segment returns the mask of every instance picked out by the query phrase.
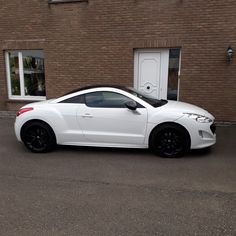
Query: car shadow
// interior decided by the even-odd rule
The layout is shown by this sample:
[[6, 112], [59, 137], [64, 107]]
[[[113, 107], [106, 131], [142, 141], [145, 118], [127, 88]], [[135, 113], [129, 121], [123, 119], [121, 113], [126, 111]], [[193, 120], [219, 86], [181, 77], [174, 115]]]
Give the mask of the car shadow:
[[57, 145], [56, 150], [58, 151], [67, 152], [74, 151], [90, 153], [109, 153], [132, 154], [149, 154], [151, 153], [149, 149], [143, 149], [123, 148], [105, 147], [95, 147], [79, 146], [61, 145]]
[[[124, 148], [103, 147], [97, 147], [77, 146], [61, 145], [57, 145], [55, 152], [56, 151], [61, 152], [65, 152], [69, 154], [71, 152], [81, 152], [89, 154], [94, 154], [98, 155], [103, 154], [109, 155], [108, 154], [112, 155], [113, 154], [127, 155], [138, 155], [136, 156], [144, 155], [150, 157], [157, 158], [161, 158], [163, 157], [161, 157], [154, 154], [151, 150], [147, 149]], [[191, 150], [183, 156], [179, 158], [202, 158], [206, 157], [210, 155], [212, 151], [211, 148], [207, 147], [209, 148]], [[164, 158], [162, 159], [172, 159], [170, 158]]]
[[190, 158], [203, 158], [208, 156], [212, 153], [212, 149], [211, 147], [207, 147], [207, 148], [200, 149], [196, 149], [190, 150], [188, 154], [186, 156]]

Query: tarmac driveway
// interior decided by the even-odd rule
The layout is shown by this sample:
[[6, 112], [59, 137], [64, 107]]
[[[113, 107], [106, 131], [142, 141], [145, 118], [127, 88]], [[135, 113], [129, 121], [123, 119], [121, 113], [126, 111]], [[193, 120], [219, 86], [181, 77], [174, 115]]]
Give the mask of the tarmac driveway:
[[236, 127], [220, 127], [217, 131], [217, 143], [211, 150], [195, 151], [180, 159], [165, 159], [155, 156], [147, 150], [60, 147], [55, 151], [48, 154], [33, 154], [26, 150], [23, 145], [17, 142], [13, 130], [13, 119], [0, 119], [0, 235], [6, 236], [11, 235], [21, 236], [34, 235], [53, 235], [57, 236], [64, 235], [72, 236], [95, 235], [103, 236], [122, 235], [175, 235], [220, 235], [236, 235]]

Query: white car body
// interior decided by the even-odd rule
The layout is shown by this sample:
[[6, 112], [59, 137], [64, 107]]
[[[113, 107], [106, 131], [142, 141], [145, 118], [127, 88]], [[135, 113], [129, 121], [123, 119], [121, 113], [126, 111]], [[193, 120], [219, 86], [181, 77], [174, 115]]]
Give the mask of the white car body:
[[[153, 129], [159, 125], [165, 123], [171, 123], [178, 124], [185, 128], [188, 132], [190, 137], [190, 148], [195, 149], [204, 148], [213, 145], [216, 141], [216, 135], [210, 128], [214, 121], [214, 117], [210, 113], [203, 109], [193, 105], [181, 102], [171, 101], [164, 105], [159, 107], [154, 107], [140, 98], [122, 89], [114, 87], [94, 87], [69, 94], [59, 98], [28, 104], [20, 109], [31, 108], [33, 109], [16, 117], [15, 126], [15, 132], [18, 140], [22, 142], [21, 131], [23, 125], [32, 120], [40, 120], [45, 122], [51, 127], [55, 134], [57, 144], [64, 145], [94, 146], [105, 147], [145, 148], [149, 148], [149, 138]], [[90, 107], [85, 104], [71, 103], [60, 103], [65, 100], [72, 97], [99, 91], [107, 91], [117, 93], [125, 96], [144, 107], [133, 110], [126, 108], [98, 108]], [[200, 122], [194, 118], [195, 113], [200, 117], [206, 117], [208, 122]]]

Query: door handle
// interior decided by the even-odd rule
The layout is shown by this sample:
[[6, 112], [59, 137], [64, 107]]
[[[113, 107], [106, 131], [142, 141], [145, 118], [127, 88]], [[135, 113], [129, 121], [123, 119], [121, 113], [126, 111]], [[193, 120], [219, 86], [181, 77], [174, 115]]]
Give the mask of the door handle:
[[90, 114], [89, 113], [85, 113], [85, 114], [81, 116], [84, 118], [91, 118], [94, 117]]

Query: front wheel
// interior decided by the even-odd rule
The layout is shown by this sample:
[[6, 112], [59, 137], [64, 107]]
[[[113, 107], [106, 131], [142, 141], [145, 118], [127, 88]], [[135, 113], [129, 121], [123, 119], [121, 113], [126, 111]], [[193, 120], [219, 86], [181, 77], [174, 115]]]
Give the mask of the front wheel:
[[23, 142], [27, 148], [31, 151], [36, 153], [40, 153], [47, 152], [52, 150], [56, 143], [56, 140], [55, 135], [53, 131], [50, 126], [43, 122], [37, 121], [32, 121], [24, 126], [22, 129], [21, 136]]
[[171, 124], [168, 125], [164, 125], [155, 129], [151, 135], [150, 140], [150, 148], [158, 155], [162, 157], [167, 157], [171, 158], [183, 156], [189, 148], [190, 146], [190, 139], [187, 131], [183, 128], [177, 125]]

